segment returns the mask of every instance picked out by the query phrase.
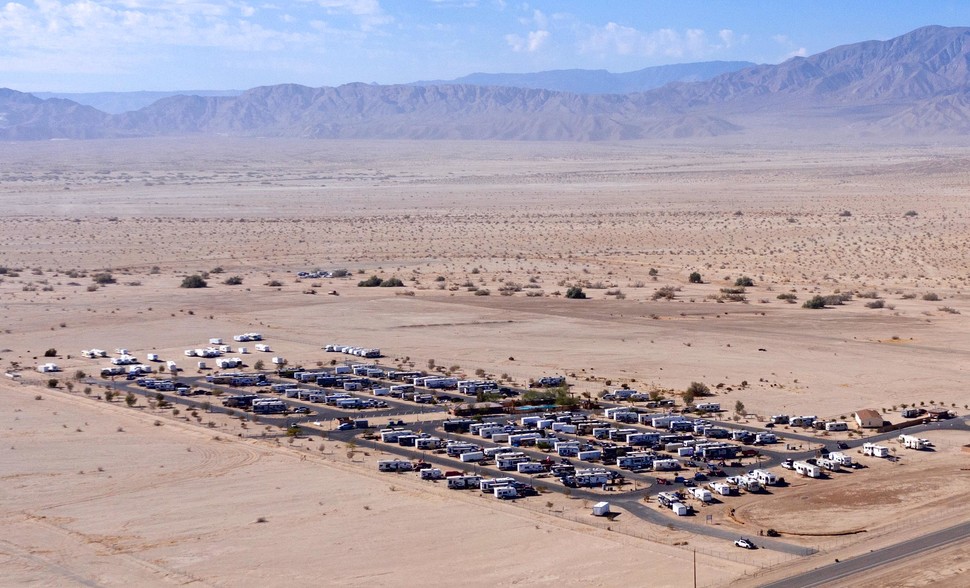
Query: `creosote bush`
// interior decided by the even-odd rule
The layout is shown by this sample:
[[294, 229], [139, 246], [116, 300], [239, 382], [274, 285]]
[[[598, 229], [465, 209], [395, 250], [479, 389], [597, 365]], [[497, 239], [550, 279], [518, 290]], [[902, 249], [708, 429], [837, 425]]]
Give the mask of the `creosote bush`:
[[180, 285], [181, 288], [207, 288], [207, 283], [201, 276], [196, 274], [197, 275], [186, 276], [182, 281]]

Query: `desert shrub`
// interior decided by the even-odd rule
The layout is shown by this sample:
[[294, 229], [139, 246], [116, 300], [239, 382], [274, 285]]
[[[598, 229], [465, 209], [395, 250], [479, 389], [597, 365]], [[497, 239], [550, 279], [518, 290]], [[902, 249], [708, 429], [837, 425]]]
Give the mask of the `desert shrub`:
[[852, 300], [854, 294], [847, 292], [841, 292], [828, 295], [823, 297], [825, 301], [826, 305], [832, 306], [836, 306], [841, 305], [848, 301]]
[[940, 299], [939, 295], [933, 292], [928, 292], [924, 294], [923, 293], [922, 300], [927, 301], [939, 301]]
[[45, 351], [44, 356], [45, 357], [56, 357], [57, 355], [57, 350], [54, 348], [50, 348]]
[[110, 272], [100, 272], [93, 275], [92, 279], [96, 284], [103, 285], [112, 284], [116, 281]]
[[960, 311], [948, 306], [943, 306], [938, 308], [939, 311], [951, 314], [961, 314]]
[[670, 300], [674, 299], [676, 291], [672, 286], [665, 286], [656, 290], [651, 296], [651, 300], [659, 300], [661, 299]]
[[393, 277], [382, 281], [381, 280], [380, 287], [403, 287], [404, 285], [403, 281], [395, 277]]
[[789, 303], [794, 303], [797, 299], [797, 295], [789, 292], [790, 293], [782, 293], [777, 296], [777, 299], [785, 301]]
[[232, 276], [224, 280], [223, 284], [228, 285], [242, 285], [243, 281], [242, 277], [238, 276]]
[[330, 271], [331, 277], [338, 278], [347, 277], [345, 276], [349, 275], [349, 271], [345, 269], [338, 269]]
[[219, 274], [224, 273], [224, 269], [220, 266], [217, 267], [210, 270], [210, 273], [215, 274]]
[[475, 290], [474, 295], [477, 296], [488, 296], [490, 295], [490, 291], [484, 288], [480, 288]]
[[879, 298], [878, 292], [873, 290], [869, 291], [855, 293], [858, 298], [873, 299]]
[[648, 275], [651, 276], [657, 276], [659, 272], [658, 271], [656, 268], [650, 268], [648, 272]]
[[137, 397], [132, 393], [130, 392], [126, 394], [124, 401], [126, 405], [130, 407], [134, 406], [137, 401]]
[[689, 279], [690, 284], [691, 283], [699, 284], [704, 282], [702, 282], [702, 277], [700, 273], [695, 271], [690, 274], [688, 279]]
[[565, 297], [569, 299], [586, 299], [587, 296], [580, 286], [574, 286], [569, 288], [566, 292]]
[[382, 284], [382, 280], [378, 276], [374, 275], [369, 278], [365, 280], [358, 282], [358, 287], [377, 287]]
[[914, 210], [909, 210], [903, 215], [906, 217], [913, 217], [918, 216], [918, 213]]
[[875, 309], [881, 309], [885, 307], [885, 301], [881, 299], [878, 299], [865, 303], [866, 308]]
[[825, 298], [819, 295], [815, 295], [810, 299], [804, 302], [802, 306], [803, 308], [812, 309], [820, 309], [825, 307], [826, 303]]
[[840, 217], [851, 217], [852, 215], [851, 211], [846, 210], [842, 210], [838, 215]]
[[754, 282], [752, 278], [745, 276], [737, 278], [734, 285], [738, 287], [754, 287]]
[[192, 275], [184, 278], [179, 286], [182, 288], [188, 288], [192, 289], [197, 288], [203, 288], [207, 287], [207, 282], [199, 275]]
[[47, 387], [50, 388], [57, 388], [59, 383], [58, 379], [54, 378], [50, 378], [47, 382]]
[[686, 391], [687, 392], [692, 394], [696, 397], [701, 396], [710, 396], [710, 389], [707, 385], [700, 382], [691, 382]]

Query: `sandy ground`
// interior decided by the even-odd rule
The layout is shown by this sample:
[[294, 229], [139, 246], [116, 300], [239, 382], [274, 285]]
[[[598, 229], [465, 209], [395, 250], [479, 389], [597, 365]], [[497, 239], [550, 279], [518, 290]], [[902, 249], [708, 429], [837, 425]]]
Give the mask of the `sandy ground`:
[[[376, 473], [376, 456], [357, 455], [351, 465], [338, 444], [317, 438], [279, 447], [271, 440], [239, 439], [239, 426], [220, 418], [213, 429], [190, 425], [144, 407], [129, 408], [84, 397], [8, 385], [2, 386], [2, 523], [4, 530], [0, 551], [5, 585], [147, 585], [180, 584], [226, 586], [282, 585], [297, 582], [364, 586], [452, 585], [458, 578], [499, 585], [615, 585], [636, 583], [642, 566], [648, 561], [657, 585], [682, 586], [691, 578], [690, 552], [557, 517], [500, 503], [474, 492], [455, 492], [409, 477]], [[749, 565], [701, 555], [698, 564], [699, 581], [709, 586], [755, 568]], [[554, 496], [555, 510], [569, 509], [578, 520], [587, 510]]]
[[[620, 385], [675, 394], [693, 381], [706, 382], [729, 411], [739, 401], [753, 415], [808, 414], [848, 420], [860, 408], [874, 408], [895, 421], [902, 405], [945, 406], [966, 413], [970, 253], [964, 148], [737, 148], [714, 143], [696, 146], [535, 144], [164, 140], [0, 145], [2, 222], [0, 366], [31, 369], [54, 347], [64, 383], [79, 369], [93, 374], [106, 363], [79, 358], [80, 349], [126, 347], [139, 356], [151, 351], [195, 371], [181, 350], [252, 330], [263, 332], [274, 353], [249, 355], [248, 362], [282, 355], [293, 365], [310, 366], [341, 358], [320, 350], [327, 342], [381, 347], [384, 365], [427, 367], [429, 359], [455, 373], [473, 376], [476, 370], [518, 385], [543, 375], [567, 374], [577, 393], [597, 394]], [[449, 561], [501, 584], [536, 581], [530, 556], [520, 571], [487, 571], [487, 564], [522, 553], [523, 546], [542, 551], [540, 582], [614, 584], [636, 573], [629, 549], [611, 566], [585, 565], [565, 548], [577, 532], [602, 562], [617, 539], [562, 520], [477, 505], [420, 490], [391, 493], [357, 469], [308, 470], [303, 462], [256, 445], [212, 441], [210, 431], [124, 422], [106, 406], [80, 419], [48, 420], [51, 403], [32, 400], [16, 406], [48, 432], [34, 435], [4, 407], [5, 431], [17, 439], [4, 453], [3, 472], [16, 471], [24, 487], [3, 487], [8, 561], [24, 579], [54, 585], [66, 579], [111, 584], [141, 573], [146, 583], [194, 578], [204, 583], [246, 583], [229, 572], [231, 560], [256, 560], [284, 536], [297, 540], [268, 550], [264, 576], [337, 579], [327, 567], [299, 566], [311, 545], [340, 550], [344, 581], [395, 584]], [[741, 521], [785, 529], [875, 527], [872, 517], [966, 496], [948, 477], [963, 454], [941, 450], [923, 462], [907, 459], [890, 471], [880, 464], [837, 480], [801, 485], [738, 507]], [[413, 546], [437, 539], [444, 528], [470, 546], [458, 556], [435, 555], [416, 564]], [[374, 565], [365, 547], [387, 529], [406, 529], [405, 546], [381, 550], [381, 577], [351, 570]], [[925, 470], [927, 481], [917, 501], [900, 506], [894, 475]], [[338, 514], [303, 498], [312, 480], [356, 516], [331, 527]], [[818, 311], [800, 308], [812, 295], [853, 292], [848, 303]], [[350, 270], [347, 278], [297, 280], [293, 272], [318, 268]], [[402, 278], [405, 288], [357, 288], [356, 282], [371, 275]], [[681, 586], [684, 549], [656, 569]], [[215, 270], [206, 289], [179, 289], [183, 276]], [[746, 570], [728, 558], [723, 580], [705, 570], [707, 584], [726, 583]], [[755, 281], [735, 303], [726, 291], [743, 275]], [[455, 520], [480, 520], [495, 533], [453, 529]], [[885, 488], [860, 501], [854, 491], [872, 479]], [[591, 300], [565, 300], [570, 286], [581, 286]], [[108, 271], [117, 282], [94, 288], [93, 275]], [[507, 528], [519, 529], [511, 546], [503, 547]], [[829, 518], [812, 516], [818, 506], [832, 510]], [[703, 276], [701, 285], [687, 282], [692, 270]], [[242, 277], [241, 286], [222, 284], [230, 276]], [[655, 299], [666, 285], [672, 300]]]

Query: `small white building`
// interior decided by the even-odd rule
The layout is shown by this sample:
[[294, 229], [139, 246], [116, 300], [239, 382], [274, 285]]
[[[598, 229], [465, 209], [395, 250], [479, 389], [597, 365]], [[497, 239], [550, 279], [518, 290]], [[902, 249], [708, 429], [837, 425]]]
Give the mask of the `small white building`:
[[857, 411], [854, 416], [856, 422], [860, 428], [872, 428], [877, 429], [883, 426], [883, 418], [876, 410], [870, 409], [862, 409], [864, 410]]
[[592, 508], [592, 514], [595, 516], [608, 516], [610, 513], [610, 503], [603, 501], [595, 504]]

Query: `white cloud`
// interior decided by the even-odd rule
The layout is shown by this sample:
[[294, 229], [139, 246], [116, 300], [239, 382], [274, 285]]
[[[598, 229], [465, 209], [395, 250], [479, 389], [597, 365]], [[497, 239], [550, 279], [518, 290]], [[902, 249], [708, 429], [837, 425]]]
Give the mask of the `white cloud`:
[[[329, 0], [287, 6], [303, 12], [287, 14], [272, 5], [230, 0], [224, 2], [193, 0], [36, 0], [32, 3], [21, 0], [0, 3], [0, 72], [55, 76], [103, 74], [118, 75], [141, 75], [150, 68], [176, 64], [190, 54], [231, 68], [269, 52], [274, 53], [290, 50], [307, 55], [320, 52], [340, 41], [356, 46], [371, 32], [389, 19], [374, 0], [339, 1]], [[330, 15], [336, 24], [316, 28], [308, 23], [323, 15]], [[249, 54], [242, 62], [233, 54]], [[202, 63], [190, 63], [186, 67], [198, 67]]]
[[773, 41], [786, 50], [781, 59], [782, 61], [796, 57], [805, 57], [808, 53], [807, 48], [797, 46], [787, 35], [781, 34], [776, 34], [771, 37]]
[[506, 35], [505, 39], [510, 48], [515, 52], [524, 52], [533, 53], [539, 50], [543, 46], [550, 36], [549, 31], [545, 30], [530, 31], [525, 38], [518, 35], [512, 34]]
[[656, 56], [702, 58], [730, 48], [737, 42], [734, 32], [729, 29], [723, 29], [718, 32], [716, 41], [711, 40], [703, 29], [686, 29], [682, 31], [666, 28], [650, 31], [644, 31], [612, 22], [601, 27], [589, 28], [579, 41], [579, 52], [604, 55], [639, 56], [651, 57]]

